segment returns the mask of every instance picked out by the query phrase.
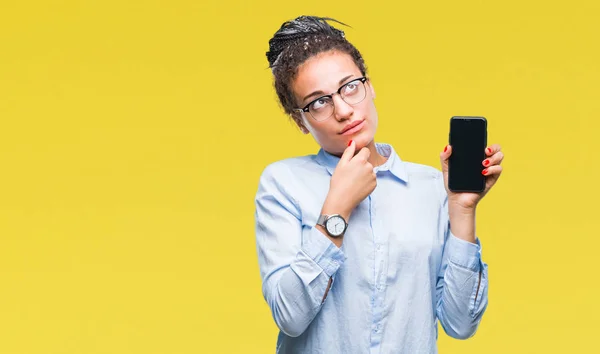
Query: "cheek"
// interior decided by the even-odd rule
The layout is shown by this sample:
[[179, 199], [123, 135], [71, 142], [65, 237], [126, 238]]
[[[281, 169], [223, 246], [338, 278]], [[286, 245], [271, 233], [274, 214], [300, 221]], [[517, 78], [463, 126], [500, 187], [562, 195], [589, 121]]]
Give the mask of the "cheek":
[[330, 134], [328, 129], [326, 125], [321, 124], [317, 123], [309, 123], [305, 121], [304, 123], [306, 128], [316, 141], [319, 143], [323, 142]]
[[329, 126], [325, 126], [323, 127], [319, 127], [317, 130], [316, 128], [314, 134], [322, 141], [328, 141], [332, 139], [332, 137], [338, 136], [337, 135], [337, 128], [336, 128]]
[[377, 127], [378, 117], [377, 111], [375, 107], [374, 102], [370, 102], [368, 109], [368, 114], [369, 118], [372, 123], [372, 126]]
[[311, 129], [311, 133], [315, 141], [321, 146], [325, 148], [330, 151], [337, 151], [339, 143], [339, 141], [343, 140], [341, 136], [337, 135], [337, 130], [340, 128], [334, 124], [324, 124], [316, 126], [314, 124]]

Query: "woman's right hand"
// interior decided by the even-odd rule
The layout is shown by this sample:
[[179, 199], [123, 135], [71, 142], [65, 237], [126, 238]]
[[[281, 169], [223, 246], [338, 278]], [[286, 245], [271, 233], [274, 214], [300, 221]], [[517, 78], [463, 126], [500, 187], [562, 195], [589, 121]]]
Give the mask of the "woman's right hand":
[[338, 163], [331, 178], [329, 192], [325, 201], [324, 210], [328, 209], [330, 213], [338, 213], [348, 219], [353, 209], [363, 200], [374, 191], [377, 184], [376, 175], [373, 169], [373, 165], [368, 162], [370, 156], [370, 152], [368, 148], [364, 147], [355, 155], [355, 142], [351, 141], [349, 146], [345, 150]]

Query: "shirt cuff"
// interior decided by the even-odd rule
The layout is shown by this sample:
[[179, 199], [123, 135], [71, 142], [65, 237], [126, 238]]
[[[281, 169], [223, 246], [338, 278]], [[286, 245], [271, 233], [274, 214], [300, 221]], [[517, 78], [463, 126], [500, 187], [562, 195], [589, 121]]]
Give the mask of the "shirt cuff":
[[315, 227], [306, 229], [303, 234], [302, 247], [302, 251], [319, 265], [328, 276], [333, 276], [337, 271], [346, 258], [342, 250], [334, 244], [331, 240]]
[[482, 270], [481, 263], [481, 245], [479, 239], [476, 237], [475, 243], [464, 240], [457, 237], [450, 232], [450, 234], [445, 247], [445, 251], [448, 259], [451, 263], [476, 271]]

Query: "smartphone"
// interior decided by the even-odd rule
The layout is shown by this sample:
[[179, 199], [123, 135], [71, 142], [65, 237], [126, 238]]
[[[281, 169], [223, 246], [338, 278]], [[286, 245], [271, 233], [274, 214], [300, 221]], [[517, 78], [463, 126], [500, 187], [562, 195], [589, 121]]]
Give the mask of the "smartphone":
[[454, 192], [482, 192], [485, 187], [485, 176], [481, 174], [485, 167], [482, 164], [486, 157], [485, 153], [485, 149], [487, 145], [487, 121], [485, 117], [453, 116], [450, 121], [450, 126], [449, 143], [452, 148], [452, 153], [449, 159], [448, 184], [449, 189]]

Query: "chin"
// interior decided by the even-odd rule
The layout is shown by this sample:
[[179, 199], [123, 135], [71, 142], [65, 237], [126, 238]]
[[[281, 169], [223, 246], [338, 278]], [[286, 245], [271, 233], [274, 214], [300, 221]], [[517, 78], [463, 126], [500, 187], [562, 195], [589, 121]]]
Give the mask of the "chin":
[[373, 141], [374, 137], [371, 133], [371, 132], [367, 130], [363, 130], [357, 135], [351, 138], [351, 139], [355, 141], [357, 151], [358, 150], [368, 145]]

